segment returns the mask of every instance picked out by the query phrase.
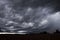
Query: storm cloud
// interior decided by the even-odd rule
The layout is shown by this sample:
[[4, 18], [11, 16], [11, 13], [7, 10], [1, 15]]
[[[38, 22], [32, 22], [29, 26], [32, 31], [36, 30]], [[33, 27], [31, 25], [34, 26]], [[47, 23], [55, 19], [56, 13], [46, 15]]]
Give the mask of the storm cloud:
[[49, 33], [53, 33], [54, 32], [58, 29], [60, 32], [60, 17], [59, 19], [60, 15], [60, 10], [59, 12], [60, 8], [59, 10], [59, 5], [56, 4], [60, 4], [56, 2], [58, 1], [50, 0], [45, 0], [47, 1], [41, 0], [16, 0], [18, 1], [14, 0], [0, 0], [0, 30], [3, 32], [13, 32], [22, 34], [29, 33], [35, 33], [33, 32], [37, 33], [44, 32], [45, 31]]

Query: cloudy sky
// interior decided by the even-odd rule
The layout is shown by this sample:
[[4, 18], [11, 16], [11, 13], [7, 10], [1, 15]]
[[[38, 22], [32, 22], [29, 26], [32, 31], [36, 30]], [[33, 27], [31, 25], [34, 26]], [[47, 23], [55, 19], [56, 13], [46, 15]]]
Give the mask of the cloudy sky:
[[1, 32], [14, 32], [22, 34], [25, 33], [23, 34], [28, 33], [38, 33], [46, 31], [46, 32], [51, 33], [56, 32], [54, 31], [59, 30], [60, 32], [60, 11], [59, 0], [0, 0], [0, 28]]

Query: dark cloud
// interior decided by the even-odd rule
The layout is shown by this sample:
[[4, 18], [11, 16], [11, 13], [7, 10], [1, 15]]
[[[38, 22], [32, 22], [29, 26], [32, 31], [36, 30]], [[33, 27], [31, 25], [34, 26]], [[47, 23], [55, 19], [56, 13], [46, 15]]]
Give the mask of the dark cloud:
[[[9, 32], [7, 31], [12, 32], [20, 32], [27, 31], [25, 32], [30, 33], [35, 32], [36, 33], [45, 31], [50, 32], [50, 33], [55, 32], [56, 29], [58, 29], [59, 31], [60, 26], [59, 28], [60, 24], [59, 20], [60, 20], [59, 18], [60, 16], [59, 12], [60, 14], [59, 9], [60, 11], [59, 0], [7, 0], [3, 1], [5, 0], [0, 0], [1, 1], [3, 2], [0, 2], [1, 3], [0, 6], [1, 4], [0, 9], [0, 23], [1, 27], [0, 25], [1, 30], [5, 31]], [[58, 11], [58, 12], [57, 13], [57, 11]], [[1, 17], [1, 15], [2, 15], [2, 16]], [[33, 25], [32, 26], [32, 24], [33, 24]], [[56, 26], [57, 26], [58, 27], [56, 27]]]

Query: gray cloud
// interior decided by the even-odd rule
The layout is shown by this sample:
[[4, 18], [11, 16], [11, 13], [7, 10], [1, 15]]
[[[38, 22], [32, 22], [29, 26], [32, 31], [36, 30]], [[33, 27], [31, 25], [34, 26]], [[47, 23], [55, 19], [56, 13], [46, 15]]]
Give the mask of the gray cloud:
[[[35, 5], [36, 6], [37, 4], [39, 4], [39, 6], [38, 7], [34, 8], [34, 6], [32, 4], [34, 4], [34, 1], [32, 1], [32, 4], [31, 4], [31, 2], [27, 4], [29, 6], [26, 6], [26, 3], [27, 1], [25, 1], [25, 4], [23, 4], [23, 1], [21, 2], [20, 6], [18, 5], [16, 6], [15, 4], [19, 3], [20, 2], [15, 0], [11, 2], [11, 1], [8, 1], [6, 0], [6, 2], [4, 0], [0, 0], [0, 2], [1, 4], [0, 4], [1, 6], [0, 6], [0, 11], [2, 12], [0, 13], [2, 16], [0, 16], [0, 24], [1, 26], [0, 26], [2, 31], [8, 32], [9, 31], [9, 32], [21, 32], [21, 31], [26, 31], [28, 33], [28, 32], [36, 32], [37, 33], [37, 32], [43, 32], [45, 31], [51, 33], [55, 32], [57, 28], [60, 31], [60, 22], [59, 21], [60, 21], [60, 18], [59, 17], [60, 17], [60, 12], [59, 11], [58, 12], [55, 12], [55, 8], [52, 7], [52, 6], [41, 6], [41, 5], [44, 5], [40, 3], [40, 4], [35, 1], [36, 2], [36, 5]], [[26, 7], [21, 7], [22, 5], [25, 5]], [[3, 8], [3, 10], [1, 10], [1, 8]], [[31, 6], [33, 6], [32, 8]], [[16, 9], [14, 7], [16, 7]], [[8, 2], [6, 3], [6, 2]], [[12, 2], [14, 2], [12, 3]], [[5, 14], [3, 15], [3, 14]], [[4, 16], [2, 17], [2, 16]], [[21, 1], [21, 0], [20, 0]], [[38, 0], [39, 1], [39, 0]], [[16, 2], [15, 2], [16, 1]], [[29, 1], [28, 1], [29, 2]], [[45, 2], [45, 1], [44, 1]], [[31, 5], [30, 4], [31, 4]], [[40, 5], [41, 4], [41, 5]]]

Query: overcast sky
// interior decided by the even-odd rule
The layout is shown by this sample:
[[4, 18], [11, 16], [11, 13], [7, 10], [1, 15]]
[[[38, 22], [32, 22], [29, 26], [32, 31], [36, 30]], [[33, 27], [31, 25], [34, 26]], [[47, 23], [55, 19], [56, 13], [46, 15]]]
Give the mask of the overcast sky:
[[[0, 0], [0, 21], [1, 19], [0, 23], [1, 27], [0, 25], [1, 29], [2, 30], [6, 32], [8, 31], [11, 32], [25, 32], [23, 31], [28, 32], [41, 32], [45, 31], [51, 33], [55, 32], [57, 28], [60, 32], [59, 28], [60, 30], [60, 17], [59, 19], [60, 15], [60, 7], [59, 2], [60, 4], [59, 0]], [[2, 16], [1, 17], [1, 15], [2, 15]]]

